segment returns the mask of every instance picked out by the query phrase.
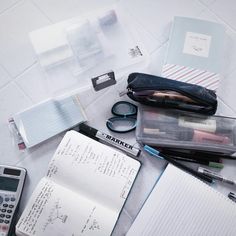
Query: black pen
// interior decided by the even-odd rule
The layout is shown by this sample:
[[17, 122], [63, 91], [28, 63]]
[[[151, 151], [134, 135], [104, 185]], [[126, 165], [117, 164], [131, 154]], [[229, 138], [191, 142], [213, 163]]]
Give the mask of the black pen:
[[218, 153], [213, 152], [201, 151], [194, 151], [196, 150], [191, 151], [187, 150], [188, 152], [186, 152], [179, 150], [164, 149], [160, 151], [165, 154], [171, 154], [176, 155], [178, 154], [182, 156], [190, 157], [196, 159], [200, 158], [204, 159], [208, 159], [210, 161], [216, 162], [217, 159], [231, 159], [235, 160], [236, 158], [236, 157], [230, 155]]
[[147, 145], [145, 145], [144, 148], [144, 150], [148, 152], [150, 154], [159, 158], [164, 159], [175, 166], [183, 170], [188, 172], [193, 175], [201, 179], [210, 183], [214, 182], [212, 181], [214, 180], [210, 177], [198, 172], [193, 169], [178, 162], [171, 158], [166, 155], [159, 155], [160, 153], [159, 151]]
[[123, 141], [108, 134], [102, 132], [98, 130], [83, 123], [79, 125], [79, 132], [89, 137], [98, 141], [101, 141], [107, 144], [115, 147], [119, 149], [132, 156], [137, 157], [140, 155], [141, 150]]
[[189, 158], [197, 160], [206, 160], [214, 162], [221, 162], [221, 159], [217, 156], [213, 155], [215, 154], [209, 155], [205, 155], [205, 153], [188, 152], [181, 151], [177, 150], [176, 151], [174, 150], [164, 149], [160, 151], [160, 152], [164, 154], [169, 155], [179, 156], [183, 158]]
[[[172, 158], [178, 161], [192, 162], [193, 163], [205, 165], [210, 167], [222, 169], [224, 167], [223, 163], [219, 162], [215, 162], [207, 160], [200, 159], [200, 160], [183, 157], [170, 155], [166, 155], [169, 156], [171, 158]], [[162, 155], [161, 152], [160, 155]]]

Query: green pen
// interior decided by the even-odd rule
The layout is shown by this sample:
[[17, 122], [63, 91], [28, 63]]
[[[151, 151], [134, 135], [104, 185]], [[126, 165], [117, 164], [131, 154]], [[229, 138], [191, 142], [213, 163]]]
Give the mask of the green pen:
[[213, 162], [209, 162], [208, 166], [210, 167], [222, 169], [224, 166], [224, 164], [222, 163]]

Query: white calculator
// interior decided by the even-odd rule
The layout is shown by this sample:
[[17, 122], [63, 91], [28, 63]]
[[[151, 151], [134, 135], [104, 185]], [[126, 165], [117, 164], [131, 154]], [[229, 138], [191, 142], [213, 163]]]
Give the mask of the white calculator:
[[10, 166], [0, 165], [0, 236], [9, 236], [13, 235], [15, 228], [16, 215], [19, 207], [19, 203], [23, 188], [26, 175], [26, 170], [23, 168], [16, 167]]

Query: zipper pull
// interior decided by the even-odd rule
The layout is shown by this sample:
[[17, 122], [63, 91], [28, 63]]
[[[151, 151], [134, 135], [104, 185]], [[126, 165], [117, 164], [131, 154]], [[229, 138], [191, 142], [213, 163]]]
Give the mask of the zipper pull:
[[128, 88], [120, 92], [119, 93], [120, 98], [121, 97], [125, 95], [130, 92], [131, 92], [133, 91], [129, 88]]

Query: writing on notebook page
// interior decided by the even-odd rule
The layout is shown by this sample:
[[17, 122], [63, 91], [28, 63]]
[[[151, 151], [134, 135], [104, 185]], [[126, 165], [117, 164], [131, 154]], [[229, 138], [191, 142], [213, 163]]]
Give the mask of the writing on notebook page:
[[48, 168], [47, 175], [41, 179], [29, 201], [16, 226], [16, 231], [18, 236], [82, 236], [107, 236], [111, 234], [127, 196], [134, 181], [140, 167], [140, 163], [136, 160], [112, 148], [102, 144], [83, 135], [74, 131], [69, 131], [62, 140], [51, 161]]
[[74, 144], [70, 138], [67, 143], [56, 151], [57, 159], [52, 160], [49, 166], [47, 174], [48, 178], [53, 178], [61, 175], [60, 170], [64, 173], [64, 167], [57, 164], [60, 158], [64, 160], [66, 157], [66, 165], [70, 165], [70, 169], [84, 168], [88, 167], [90, 171], [99, 175], [104, 175], [108, 176], [112, 178], [125, 179], [126, 181], [121, 192], [120, 197], [125, 199], [132, 184], [137, 172], [131, 165], [127, 165], [126, 161], [121, 153], [117, 152], [110, 155], [109, 156], [103, 152], [99, 152], [91, 143], [83, 144], [85, 143], [80, 143]]
[[46, 223], [45, 223], [43, 231], [45, 231], [48, 225], [53, 224], [58, 222], [55, 221], [60, 221], [61, 223], [65, 223], [68, 217], [68, 215], [62, 213], [63, 211], [63, 209], [61, 205], [60, 204], [60, 199], [58, 198], [54, 204], [53, 203], [52, 209], [51, 209]]

